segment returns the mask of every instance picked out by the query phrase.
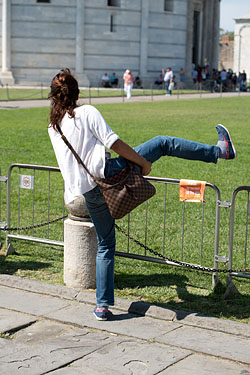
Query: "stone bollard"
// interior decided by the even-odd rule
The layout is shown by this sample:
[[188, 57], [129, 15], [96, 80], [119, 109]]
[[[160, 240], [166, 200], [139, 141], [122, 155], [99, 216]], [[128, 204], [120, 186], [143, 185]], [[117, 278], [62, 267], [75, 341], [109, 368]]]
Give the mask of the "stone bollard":
[[66, 206], [70, 213], [69, 218], [64, 223], [64, 282], [68, 287], [77, 288], [95, 289], [96, 285], [96, 263], [97, 241], [96, 234], [94, 226], [89, 217], [87, 209], [85, 204], [85, 200], [83, 196], [79, 196], [77, 199]]

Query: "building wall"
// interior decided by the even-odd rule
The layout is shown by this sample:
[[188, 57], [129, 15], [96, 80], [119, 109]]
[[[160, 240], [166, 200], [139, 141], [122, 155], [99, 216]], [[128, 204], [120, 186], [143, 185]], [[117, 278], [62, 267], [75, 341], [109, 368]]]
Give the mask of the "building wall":
[[[214, 42], [214, 30], [218, 31], [218, 25], [212, 26], [212, 22], [204, 24], [203, 19], [212, 20], [220, 0], [173, 0], [173, 11], [164, 11], [164, 0], [120, 0], [120, 6], [107, 6], [107, 0], [51, 0], [51, 3], [38, 3], [34, 0], [11, 0], [10, 17], [11, 50], [10, 57], [10, 69], [17, 83], [43, 83], [48, 84], [55, 73], [63, 67], [69, 67], [74, 73], [79, 67], [79, 50], [81, 57], [80, 68], [92, 85], [98, 84], [104, 72], [112, 73], [114, 70], [121, 78], [125, 69], [130, 68], [134, 73], [142, 75], [143, 79], [152, 81], [158, 76], [162, 69], [171, 66], [177, 73], [182, 66], [191, 71], [193, 40], [192, 36], [193, 28], [193, 10], [197, 8], [200, 12], [199, 57], [201, 64]], [[80, 18], [82, 28], [79, 28], [79, 5], [84, 11]], [[206, 48], [204, 51], [202, 40], [206, 40]], [[0, 13], [2, 10], [2, 4], [4, 0], [0, 0]], [[210, 56], [210, 60], [215, 58]], [[2, 50], [2, 41], [0, 48]]]
[[227, 69], [232, 69], [233, 71], [234, 65], [234, 41], [230, 41], [229, 38], [229, 36], [225, 35], [227, 36], [223, 36], [221, 41], [220, 42], [220, 49], [219, 64], [219, 68], [220, 70], [224, 69], [229, 70]]
[[65, 65], [74, 70], [75, 64], [75, 29], [76, 7], [75, 0], [68, 1], [64, 0], [52, 0], [52, 4], [38, 4], [33, 0], [12, 0], [11, 13], [11, 65], [13, 74], [17, 82], [42, 81], [49, 82], [54, 72]]
[[249, 80], [250, 76], [250, 16], [249, 19], [247, 19], [241, 20], [243, 19], [236, 20], [234, 36], [235, 40], [234, 47], [234, 71], [237, 73], [245, 71]]

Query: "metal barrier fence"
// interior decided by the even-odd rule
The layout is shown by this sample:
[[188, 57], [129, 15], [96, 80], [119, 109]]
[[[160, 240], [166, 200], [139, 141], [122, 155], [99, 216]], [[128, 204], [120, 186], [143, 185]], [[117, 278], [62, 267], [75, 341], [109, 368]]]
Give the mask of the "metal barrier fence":
[[[202, 203], [179, 202], [179, 188], [180, 179], [175, 179], [152, 177], [147, 177], [148, 180], [154, 182], [158, 193], [146, 203], [144, 207], [140, 207], [142, 221], [138, 221], [138, 213], [132, 212], [126, 219], [127, 223], [123, 220], [121, 227], [125, 227], [128, 237], [133, 237], [140, 241], [142, 250], [138, 250], [138, 243], [134, 244], [133, 240], [129, 238], [125, 247], [123, 237], [117, 236], [117, 249], [116, 254], [120, 256], [177, 266], [187, 265], [191, 268], [202, 267], [203, 271], [219, 268], [219, 264], [222, 260], [219, 254], [220, 201], [220, 190], [214, 185], [206, 182], [206, 187], [210, 189], [210, 193], [206, 188], [206, 200]], [[217, 276], [215, 272], [213, 274], [213, 284], [217, 281]], [[177, 262], [164, 259], [164, 257], [176, 259]], [[155, 251], [162, 255], [162, 258], [156, 255]], [[149, 246], [153, 251], [148, 250]], [[124, 248], [123, 252], [119, 248]], [[155, 216], [155, 209], [157, 213]]]
[[[2, 222], [2, 184], [1, 184], [2, 182], [6, 182], [7, 180], [7, 179], [4, 175], [3, 177], [1, 173], [1, 169], [0, 167], [0, 227], [4, 226], [5, 224], [5, 222]], [[0, 233], [0, 249], [2, 246], [2, 241], [1, 230]]]
[[[63, 182], [58, 168], [54, 167], [19, 164], [14, 164], [9, 167], [8, 174], [7, 205], [7, 227], [23, 228], [14, 232], [7, 231], [7, 245], [11, 245], [11, 239], [16, 239], [55, 245], [63, 246], [63, 239], [58, 240], [58, 233], [54, 233], [54, 226], [50, 231], [50, 223], [41, 229], [37, 228], [26, 229], [25, 225], [35, 226], [40, 223], [65, 214], [63, 199]], [[190, 214], [190, 208], [183, 203], [180, 211], [181, 204], [178, 200], [178, 188], [173, 192], [167, 192], [168, 185], [179, 185], [179, 180], [151, 177], [147, 178], [160, 186], [157, 189], [157, 195], [151, 200], [117, 223], [126, 229], [128, 234], [134, 233], [133, 227], [136, 226], [136, 235], [139, 239], [143, 237], [145, 246], [150, 241], [150, 245], [160, 251], [164, 255], [168, 251], [166, 238], [172, 241], [171, 245], [176, 250], [171, 252], [171, 256], [185, 262], [186, 258], [185, 244], [190, 242], [190, 234], [187, 228], [186, 216]], [[213, 207], [215, 220], [213, 224], [214, 239], [212, 245], [210, 240], [209, 252], [204, 248], [205, 226], [205, 203], [195, 205], [194, 214], [197, 215], [197, 208], [200, 213], [201, 226], [197, 228], [197, 233], [191, 233], [193, 244], [198, 247], [194, 254], [192, 249], [188, 249], [189, 264], [193, 263], [204, 266], [204, 261], [210, 267], [217, 267], [218, 263], [216, 258], [218, 254], [219, 236], [219, 206], [215, 203], [220, 200], [220, 193], [217, 187], [211, 184], [206, 184], [216, 192]], [[118, 248], [117, 255], [150, 261], [168, 263], [155, 256], [151, 256], [145, 250], [143, 254], [138, 247], [134, 250], [130, 241], [125, 241], [122, 236], [122, 246], [120, 246], [118, 237]], [[167, 195], [174, 202], [171, 213], [167, 214]], [[175, 235], [170, 231], [176, 232], [177, 225], [180, 230], [178, 237], [180, 241], [173, 246]], [[179, 217], [172, 223], [173, 213], [179, 211]], [[152, 221], [151, 217], [156, 207], [158, 215]], [[54, 180], [56, 187], [56, 194], [52, 195], [53, 191], [52, 180]], [[156, 233], [151, 228], [156, 226], [162, 229]], [[58, 174], [58, 179], [52, 178], [52, 174]], [[63, 227], [61, 222], [59, 231], [63, 232]], [[38, 172], [48, 174], [41, 177]], [[208, 234], [211, 238], [211, 224]], [[138, 216], [144, 219], [138, 221]], [[154, 243], [150, 240], [154, 236]], [[61, 196], [58, 194], [60, 189]]]
[[[179, 202], [179, 179], [173, 179], [153, 177], [147, 177], [157, 187], [157, 194], [147, 202], [140, 206], [125, 218], [121, 219], [118, 223], [128, 237], [124, 241], [124, 235], [117, 230], [117, 248], [116, 255], [118, 256], [177, 266], [188, 266], [212, 272], [214, 286], [219, 276], [216, 270], [220, 269], [219, 264], [223, 263], [225, 272], [229, 273], [229, 277], [234, 276], [249, 278], [250, 274], [246, 272], [227, 272], [232, 269], [233, 263], [239, 268], [247, 270], [247, 265], [250, 265], [250, 255], [247, 250], [248, 234], [248, 220], [250, 213], [249, 186], [240, 187], [233, 193], [231, 202], [221, 202], [220, 190], [214, 184], [206, 183], [205, 199], [204, 203], [197, 203]], [[7, 187], [7, 216], [6, 227], [18, 230], [6, 232], [7, 243], [10, 253], [12, 249], [11, 239], [31, 241], [58, 246], [63, 246], [63, 221], [53, 222], [65, 217], [64, 196], [64, 185], [59, 168], [46, 166], [19, 164], [13, 164], [8, 168]], [[221, 210], [225, 207], [230, 207], [230, 220], [228, 257], [222, 254], [221, 247], [219, 243], [220, 232]], [[247, 191], [247, 204], [244, 224], [242, 220], [242, 199], [238, 199], [240, 215], [235, 215], [236, 197], [240, 191]], [[237, 238], [236, 245], [242, 246], [242, 237], [244, 240], [243, 262], [233, 249], [233, 237], [236, 232]], [[236, 229], [234, 222], [237, 217]], [[171, 260], [162, 259], [165, 257], [170, 258]], [[139, 241], [142, 247], [137, 246]], [[136, 238], [135, 243], [131, 238]]]
[[[17, 239], [59, 246], [63, 246], [63, 225], [62, 221], [50, 226], [51, 222], [56, 218], [65, 216], [64, 197], [63, 199], [64, 189], [64, 185], [59, 168], [55, 167], [23, 164], [14, 164], [9, 167], [8, 172], [7, 197], [7, 228], [13, 227], [20, 228], [14, 232], [6, 231], [7, 239], [7, 243], [8, 249], [11, 245], [11, 239]], [[26, 230], [27, 223], [31, 228]], [[41, 225], [41, 223], [46, 223], [46, 225]]]
[[[249, 197], [250, 191], [250, 186], [241, 186], [233, 191], [231, 200], [230, 215], [230, 221], [229, 244], [229, 250], [228, 259], [229, 257], [228, 268], [229, 270], [235, 268], [234, 263], [235, 265], [236, 261], [238, 266], [240, 263], [241, 272], [229, 272], [229, 279], [233, 276], [241, 277], [246, 278], [250, 278], [250, 273], [246, 271], [250, 264], [250, 253], [248, 247], [248, 235], [249, 227], [248, 223], [250, 215], [250, 201]], [[247, 193], [245, 199], [243, 196], [241, 200], [239, 199], [238, 194], [243, 192]], [[242, 209], [240, 203], [244, 203], [245, 200], [245, 204]], [[237, 210], [237, 216], [234, 214]], [[239, 204], [237, 208], [237, 200]]]
[[[207, 80], [204, 82], [188, 83], [184, 84], [180, 82], [176, 82], [175, 88], [172, 92], [174, 97], [178, 98], [185, 98], [185, 94], [199, 94], [200, 98], [205, 94], [210, 93], [214, 93], [222, 97], [224, 93], [228, 93], [232, 92], [239, 96], [240, 96], [242, 92], [250, 92], [250, 87], [249, 85], [243, 90], [238, 83], [235, 87], [231, 85], [226, 86], [213, 80]], [[0, 89], [0, 101], [24, 100], [41, 99], [48, 99], [49, 85], [44, 87], [42, 83], [40, 87], [27, 88], [23, 87], [10, 87], [7, 85]], [[123, 81], [121, 81], [117, 87], [106, 88], [100, 85], [84, 87], [80, 91], [80, 99], [86, 99], [90, 105], [93, 98], [109, 97], [120, 98], [121, 102], [125, 102], [126, 94], [124, 90]], [[134, 86], [132, 91], [132, 96], [143, 96], [151, 100], [157, 99], [158, 96], [166, 93], [165, 81], [160, 85], [154, 83], [151, 78], [143, 81], [146, 83], [142, 88]]]

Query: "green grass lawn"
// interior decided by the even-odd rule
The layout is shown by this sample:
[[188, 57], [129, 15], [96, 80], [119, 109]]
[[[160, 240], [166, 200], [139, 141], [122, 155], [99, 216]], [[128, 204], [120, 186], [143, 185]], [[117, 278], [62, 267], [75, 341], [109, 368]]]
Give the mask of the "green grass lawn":
[[[230, 201], [233, 190], [240, 185], [249, 185], [249, 168], [250, 156], [248, 150], [250, 142], [248, 135], [249, 125], [250, 99], [245, 96], [235, 98], [205, 99], [195, 99], [166, 102], [110, 104], [96, 106], [109, 124], [119, 136], [133, 147], [157, 135], [167, 135], [180, 137], [211, 144], [217, 144], [216, 124], [221, 123], [229, 128], [238, 153], [237, 159], [233, 161], [220, 161], [215, 165], [172, 158], [163, 158], [154, 164], [151, 176], [204, 180], [215, 184], [221, 190], [222, 200]], [[189, 271], [164, 265], [116, 257], [115, 276], [115, 292], [117, 296], [135, 298], [172, 307], [250, 323], [250, 280], [233, 278], [240, 294], [225, 301], [220, 297], [225, 287], [225, 277], [221, 276], [222, 286], [219, 294], [214, 293], [211, 287], [211, 275], [195, 271]], [[0, 165], [2, 174], [6, 174], [9, 167], [13, 162], [56, 166], [56, 160], [47, 134], [48, 108], [37, 109], [9, 110], [1, 110]], [[62, 284], [63, 280], [63, 253], [61, 248], [18, 241], [12, 241], [18, 255], [12, 255], [6, 258], [0, 252], [0, 272]], [[149, 247], [160, 250], [161, 244], [158, 233], [161, 228], [161, 187], [152, 201], [150, 236], [147, 241]], [[178, 240], [174, 232], [179, 223], [175, 216], [180, 206], [178, 201], [171, 200], [172, 194], [170, 189], [170, 202], [168, 206], [172, 215], [167, 218], [173, 232], [168, 233], [166, 255], [174, 258], [178, 254], [179, 248]], [[244, 239], [245, 217], [240, 205], [237, 212], [235, 244], [236, 249], [235, 266], [242, 267], [242, 243]], [[221, 253], [227, 255], [229, 211], [221, 210]], [[53, 201], [52, 214], [57, 217], [61, 208], [61, 177], [57, 176], [52, 188]], [[213, 235], [209, 235], [213, 224], [214, 213], [210, 209], [210, 193], [207, 198], [208, 222], [206, 228], [206, 249], [213, 248]], [[192, 233], [200, 219], [196, 211], [196, 207], [192, 205], [194, 219], [187, 245], [190, 249], [186, 256], [196, 257], [193, 250], [195, 239]], [[24, 209], [22, 213], [21, 223], [28, 225], [31, 211], [29, 191], [24, 193], [23, 198]], [[133, 220], [138, 231], [133, 230], [133, 234], [140, 236], [141, 219], [140, 210], [133, 216]], [[43, 204], [45, 198], [41, 192], [40, 202], [35, 209], [41, 216], [41, 221], [46, 221]], [[1, 221], [5, 218], [6, 189], [2, 183], [2, 204]], [[118, 234], [118, 250], [125, 250], [127, 241]], [[62, 225], [55, 224], [55, 237], [61, 238]], [[12, 212], [15, 220], [17, 203], [13, 201]], [[246, 201], [243, 193], [239, 200], [240, 204]], [[41, 187], [46, 178], [42, 178], [38, 182]], [[60, 194], [60, 205], [56, 202]], [[14, 196], [18, 193], [13, 189]], [[121, 220], [121, 225], [126, 225]]]

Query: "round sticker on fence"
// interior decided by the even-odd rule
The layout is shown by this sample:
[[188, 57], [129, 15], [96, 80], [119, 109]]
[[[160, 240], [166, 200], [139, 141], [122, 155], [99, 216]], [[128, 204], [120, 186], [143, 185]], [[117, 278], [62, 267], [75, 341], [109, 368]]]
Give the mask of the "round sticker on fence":
[[19, 175], [19, 187], [25, 189], [33, 189], [34, 185], [34, 176], [24, 175]]

